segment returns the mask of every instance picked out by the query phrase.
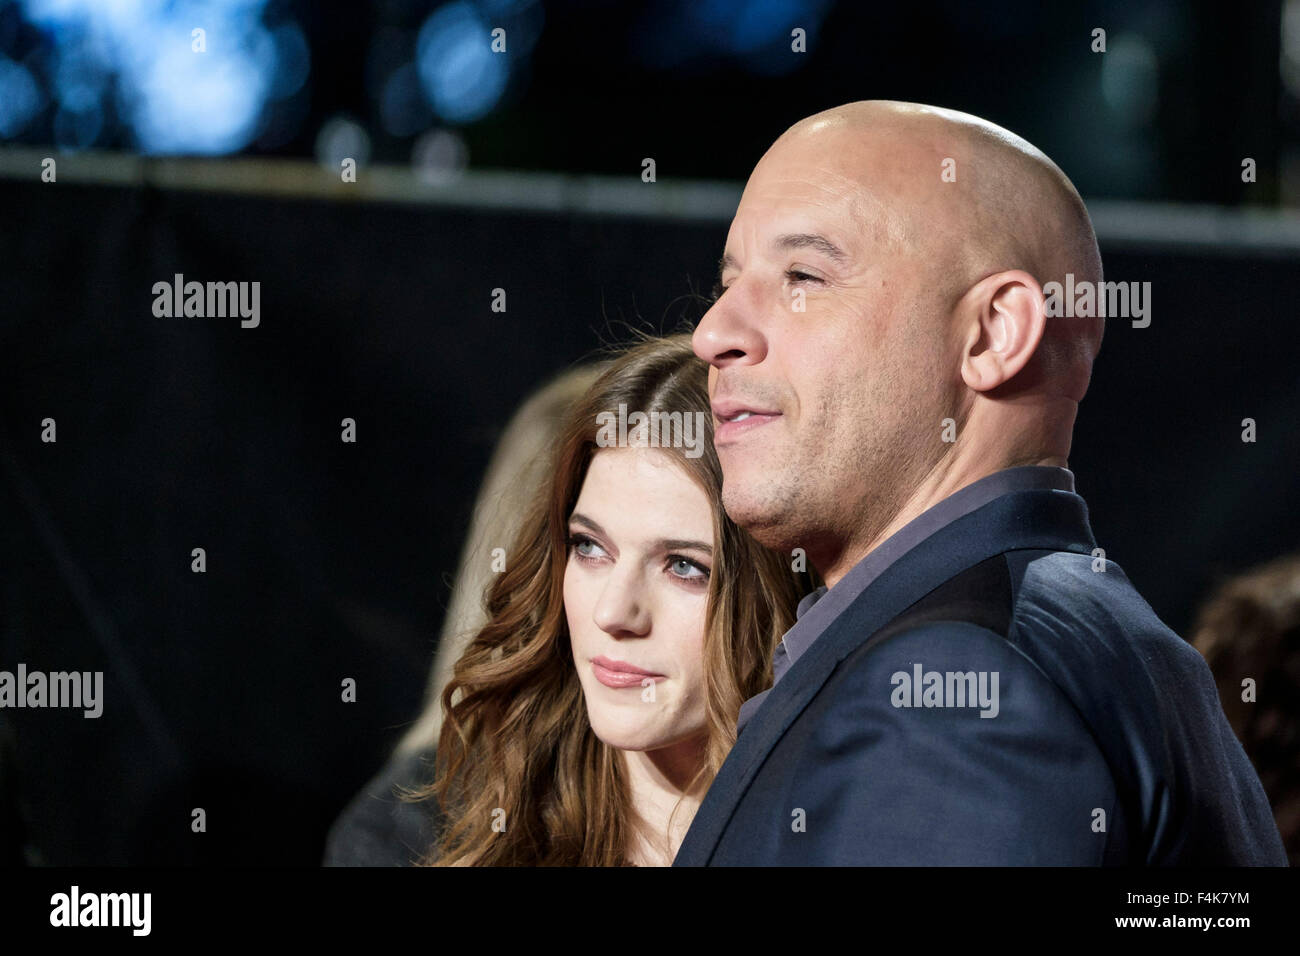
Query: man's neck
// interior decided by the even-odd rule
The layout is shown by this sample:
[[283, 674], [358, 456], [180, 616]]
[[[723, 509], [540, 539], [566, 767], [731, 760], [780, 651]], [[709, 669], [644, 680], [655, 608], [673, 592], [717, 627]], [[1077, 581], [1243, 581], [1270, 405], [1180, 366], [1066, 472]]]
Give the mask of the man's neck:
[[1065, 456], [1045, 456], [1035, 459], [1012, 461], [979, 467], [962, 467], [943, 461], [936, 464], [886, 524], [875, 532], [868, 531], [859, 539], [848, 538], [834, 555], [815, 565], [828, 588], [832, 588], [859, 562], [883, 543], [926, 511], [958, 491], [989, 475], [1008, 468], [1030, 465], [1069, 467]]

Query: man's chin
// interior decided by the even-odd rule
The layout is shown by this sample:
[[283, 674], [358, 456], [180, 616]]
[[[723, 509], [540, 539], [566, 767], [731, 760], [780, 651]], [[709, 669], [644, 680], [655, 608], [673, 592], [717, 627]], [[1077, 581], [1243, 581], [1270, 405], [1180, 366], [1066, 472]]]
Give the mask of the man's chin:
[[787, 542], [789, 519], [788, 509], [768, 493], [742, 486], [737, 488], [728, 483], [724, 483], [722, 499], [724, 509], [732, 521], [747, 532], [758, 542], [769, 548], [783, 548]]

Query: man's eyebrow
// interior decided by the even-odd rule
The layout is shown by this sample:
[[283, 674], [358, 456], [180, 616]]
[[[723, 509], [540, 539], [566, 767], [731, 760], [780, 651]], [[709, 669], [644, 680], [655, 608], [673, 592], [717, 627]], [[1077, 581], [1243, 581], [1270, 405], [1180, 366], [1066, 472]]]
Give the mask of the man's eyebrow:
[[779, 236], [773, 241], [773, 247], [781, 249], [806, 248], [812, 248], [823, 253], [836, 262], [841, 263], [847, 260], [848, 256], [840, 247], [822, 235], [802, 233], [800, 234], [787, 234]]
[[[819, 234], [798, 233], [800, 234], [784, 234], [775, 238], [772, 244], [775, 249], [812, 248], [824, 254], [837, 263], [845, 263], [848, 259], [848, 254], [832, 241]], [[718, 262], [718, 277], [719, 283], [723, 274], [728, 267], [737, 267], [738, 263], [728, 252]]]

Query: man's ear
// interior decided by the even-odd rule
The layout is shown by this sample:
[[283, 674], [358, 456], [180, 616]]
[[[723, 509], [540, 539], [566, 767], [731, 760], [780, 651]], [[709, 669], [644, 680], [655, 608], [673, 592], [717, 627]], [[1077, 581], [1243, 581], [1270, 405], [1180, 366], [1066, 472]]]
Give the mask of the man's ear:
[[989, 276], [972, 287], [958, 306], [962, 350], [961, 375], [968, 387], [979, 392], [991, 391], [1014, 378], [1032, 359], [1043, 337], [1046, 321], [1044, 296], [1040, 285], [1032, 275], [1021, 270], [1009, 270]]

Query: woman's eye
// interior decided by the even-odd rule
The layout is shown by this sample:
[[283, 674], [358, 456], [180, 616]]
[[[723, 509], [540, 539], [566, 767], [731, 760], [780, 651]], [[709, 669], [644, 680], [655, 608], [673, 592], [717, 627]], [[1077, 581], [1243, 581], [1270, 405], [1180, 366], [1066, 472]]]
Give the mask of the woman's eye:
[[569, 547], [577, 552], [579, 556], [590, 559], [600, 556], [603, 552], [595, 541], [585, 535], [579, 534], [571, 534], [568, 540]]
[[787, 279], [797, 282], [804, 281], [814, 281], [818, 282], [823, 281], [819, 278], [795, 269], [789, 269], [785, 274]]
[[697, 581], [707, 581], [709, 577], [708, 569], [691, 560], [679, 555], [671, 555], [669, 559], [669, 569], [674, 575], [684, 580]]
[[725, 286], [720, 282], [715, 282], [712, 292], [712, 297], [715, 301], [719, 298], [727, 291], [727, 287]]

